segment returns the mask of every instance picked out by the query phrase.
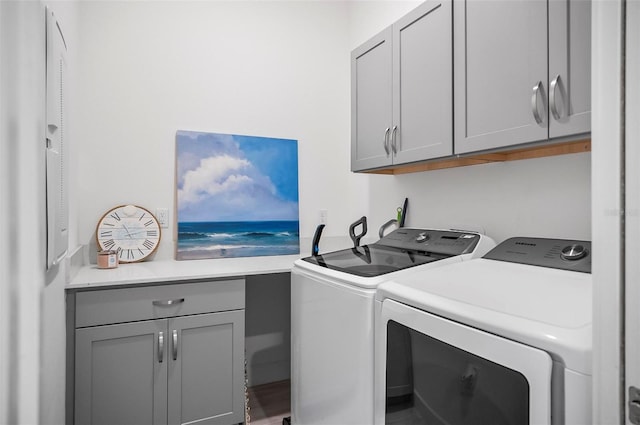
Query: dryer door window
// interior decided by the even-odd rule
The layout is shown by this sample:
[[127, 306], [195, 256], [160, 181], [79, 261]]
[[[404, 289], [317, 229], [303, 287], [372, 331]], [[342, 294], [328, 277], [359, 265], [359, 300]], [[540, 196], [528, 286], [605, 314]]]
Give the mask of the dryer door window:
[[387, 325], [386, 424], [471, 424], [518, 425], [529, 424], [529, 386], [526, 378], [520, 373], [450, 345], [390, 320]]
[[375, 412], [376, 424], [448, 424], [452, 425], [499, 424], [551, 424], [552, 359], [545, 351], [509, 340], [386, 298], [376, 314], [376, 365]]

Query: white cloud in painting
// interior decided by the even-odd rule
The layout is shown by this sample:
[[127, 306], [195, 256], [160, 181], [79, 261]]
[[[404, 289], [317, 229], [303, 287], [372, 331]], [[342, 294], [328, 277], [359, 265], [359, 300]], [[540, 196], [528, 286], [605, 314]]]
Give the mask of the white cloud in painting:
[[252, 165], [245, 159], [233, 157], [228, 155], [221, 155], [201, 159], [198, 167], [192, 170], [185, 172], [183, 176], [182, 188], [178, 190], [178, 198], [180, 205], [187, 206], [187, 205], [200, 202], [207, 197], [228, 191], [233, 191], [238, 190], [244, 185], [251, 185], [252, 181], [251, 177], [241, 173]]
[[268, 176], [262, 173], [239, 152], [238, 158], [227, 153], [203, 158], [195, 168], [184, 172], [178, 191], [180, 221], [242, 221], [265, 220], [298, 220], [298, 203], [280, 198], [276, 187]]
[[284, 139], [276, 139], [185, 131], [178, 130], [176, 134], [176, 175], [178, 218], [179, 222], [240, 221], [298, 220], [297, 165], [297, 142]]

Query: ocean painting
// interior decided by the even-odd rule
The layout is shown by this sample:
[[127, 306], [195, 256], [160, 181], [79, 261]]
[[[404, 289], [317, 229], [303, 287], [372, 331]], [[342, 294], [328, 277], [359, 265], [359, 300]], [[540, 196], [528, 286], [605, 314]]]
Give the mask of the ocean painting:
[[176, 260], [185, 260], [299, 254], [298, 161], [296, 140], [178, 130], [176, 134], [177, 243]]

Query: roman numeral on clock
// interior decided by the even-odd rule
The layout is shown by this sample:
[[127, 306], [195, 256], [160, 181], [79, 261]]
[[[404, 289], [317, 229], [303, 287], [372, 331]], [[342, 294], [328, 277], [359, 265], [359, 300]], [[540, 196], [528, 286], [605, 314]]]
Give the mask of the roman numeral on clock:
[[144, 226], [148, 226], [152, 224], [153, 224], [153, 220], [150, 220], [146, 222], [145, 221]]
[[147, 236], [150, 237], [157, 237], [158, 235], [158, 234], [157, 230], [148, 230], [147, 232]]
[[147, 239], [146, 239], [144, 243], [143, 242], [143, 246], [150, 250], [153, 248], [154, 244], [153, 242]]
[[114, 240], [112, 239], [105, 241], [103, 243], [104, 248], [108, 250], [110, 250], [115, 244]]
[[108, 230], [110, 231], [102, 231], [100, 232], [100, 236], [101, 238], [110, 237], [112, 236], [112, 230]]
[[110, 217], [114, 218], [116, 221], [120, 221], [121, 219], [117, 212], [113, 212], [115, 213], [110, 214]]

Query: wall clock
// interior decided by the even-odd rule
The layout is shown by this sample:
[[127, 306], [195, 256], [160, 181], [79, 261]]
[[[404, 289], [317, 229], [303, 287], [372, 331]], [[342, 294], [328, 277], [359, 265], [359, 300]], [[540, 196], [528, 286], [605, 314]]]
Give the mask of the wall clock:
[[132, 205], [122, 205], [113, 208], [106, 212], [98, 222], [96, 230], [96, 241], [100, 250], [114, 250], [118, 253], [119, 263], [129, 263], [143, 261], [156, 251], [161, 239], [161, 229], [158, 221], [152, 213], [143, 207]]

